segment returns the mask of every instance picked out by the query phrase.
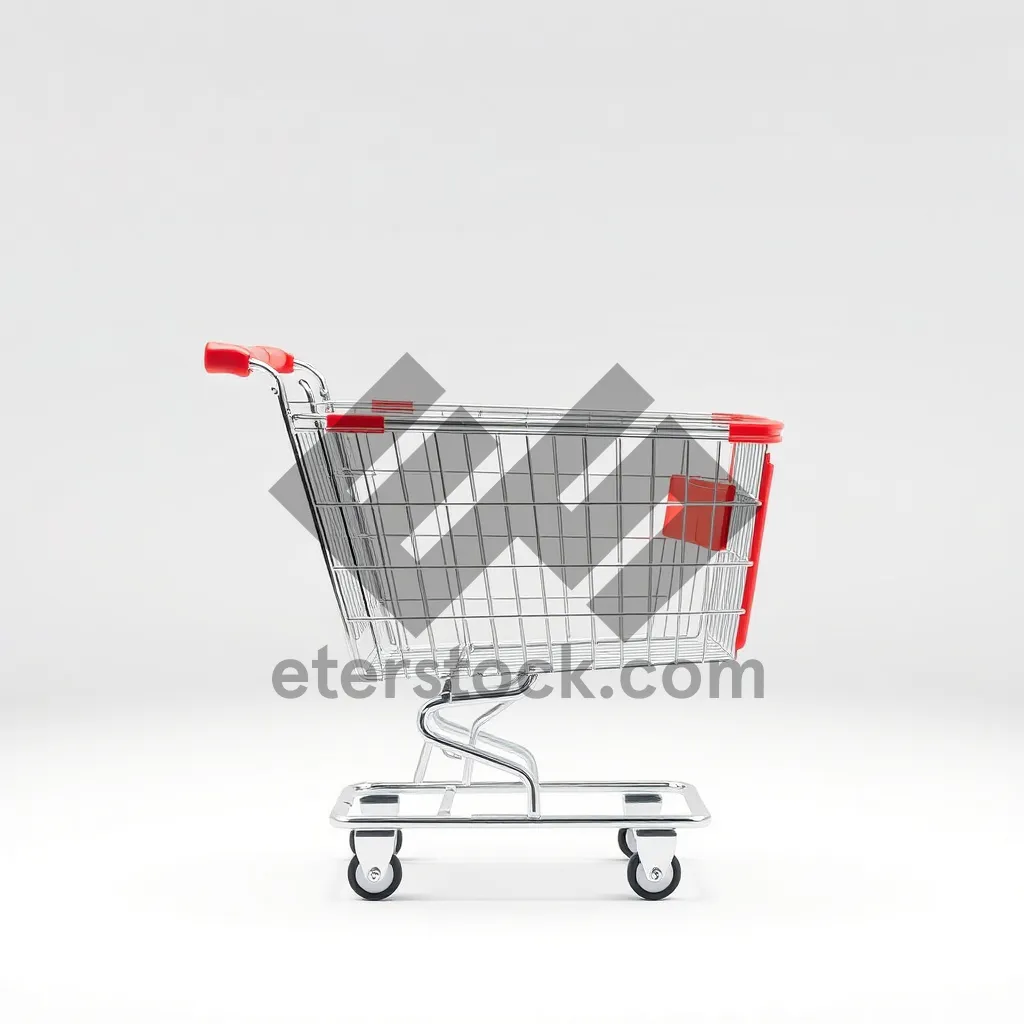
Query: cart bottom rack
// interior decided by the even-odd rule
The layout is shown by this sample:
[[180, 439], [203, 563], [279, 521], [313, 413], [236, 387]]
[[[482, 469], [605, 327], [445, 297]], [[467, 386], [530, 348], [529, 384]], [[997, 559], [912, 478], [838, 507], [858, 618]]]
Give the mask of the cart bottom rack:
[[[707, 826], [711, 818], [694, 786], [681, 782], [540, 782], [540, 795], [557, 792], [620, 794], [624, 811], [619, 815], [555, 814], [457, 814], [454, 804], [460, 792], [495, 794], [522, 790], [516, 783], [479, 782], [468, 785], [442, 782], [360, 783], [345, 787], [331, 812], [331, 825], [351, 830], [350, 846], [354, 855], [349, 868], [349, 883], [357, 894], [372, 901], [385, 898], [396, 891], [403, 877], [398, 855], [403, 843], [402, 829], [420, 827], [604, 827], [618, 830], [618, 847], [628, 859], [627, 877], [632, 890], [645, 899], [656, 900], [669, 896], [680, 882], [680, 865], [675, 855], [676, 829]], [[416, 793], [441, 797], [437, 813], [425, 815], [401, 814], [400, 795]], [[662, 796], [684, 800], [686, 811], [662, 812]]]
[[[527, 692], [537, 675], [521, 673], [503, 693], [454, 692], [449, 678], [438, 697], [426, 702], [418, 718], [424, 741], [413, 782], [349, 784], [339, 796], [330, 816], [332, 826], [349, 829], [352, 855], [348, 873], [350, 887], [368, 901], [388, 898], [402, 882], [402, 867], [398, 856], [405, 828], [554, 827], [601, 827], [618, 830], [618, 847], [628, 859], [627, 880], [635, 893], [648, 901], [665, 898], [678, 887], [682, 870], [675, 855], [676, 829], [707, 826], [711, 818], [696, 789], [686, 782], [589, 781], [539, 782], [535, 758], [525, 747], [483, 730], [481, 725]], [[556, 793], [620, 795], [622, 814], [543, 813], [543, 797]], [[524, 795], [527, 809], [521, 813], [460, 813], [455, 801], [471, 796], [492, 796], [513, 793]], [[435, 748], [465, 763], [461, 781], [425, 781], [430, 755]], [[495, 702], [467, 727], [446, 718], [441, 711], [454, 703], [479, 700]], [[403, 814], [401, 796], [431, 796], [440, 799], [435, 813]], [[516, 781], [473, 781], [474, 761], [487, 764], [519, 777]]]

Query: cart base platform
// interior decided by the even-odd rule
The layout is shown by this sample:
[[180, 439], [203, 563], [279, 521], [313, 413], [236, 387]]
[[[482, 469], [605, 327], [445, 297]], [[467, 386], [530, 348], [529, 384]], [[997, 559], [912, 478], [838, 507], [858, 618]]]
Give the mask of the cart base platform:
[[[644, 899], [662, 899], [677, 887], [681, 869], [675, 855], [676, 829], [707, 826], [711, 816], [693, 785], [681, 782], [593, 781], [537, 782], [537, 797], [560, 793], [620, 795], [623, 809], [621, 814], [549, 813], [540, 812], [454, 814], [456, 797], [525, 793], [522, 783], [479, 781], [469, 783], [416, 781], [392, 783], [358, 783], [346, 787], [339, 796], [329, 818], [332, 826], [351, 830], [350, 845], [354, 856], [349, 868], [349, 882], [356, 894], [377, 901], [394, 893], [402, 878], [401, 865], [396, 855], [401, 846], [403, 828], [436, 827], [601, 827], [617, 829], [619, 850], [630, 858], [626, 873], [631, 888]], [[410, 814], [399, 811], [402, 796], [439, 796], [440, 803], [435, 813]], [[663, 812], [661, 798], [668, 797], [682, 806]]]

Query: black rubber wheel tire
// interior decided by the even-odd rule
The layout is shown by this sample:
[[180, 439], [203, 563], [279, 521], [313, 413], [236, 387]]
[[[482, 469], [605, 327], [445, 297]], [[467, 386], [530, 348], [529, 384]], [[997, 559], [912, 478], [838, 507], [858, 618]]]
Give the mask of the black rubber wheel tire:
[[396, 891], [402, 880], [402, 867], [398, 858], [394, 855], [390, 862], [392, 873], [392, 879], [385, 889], [375, 892], [363, 888], [358, 879], [359, 865], [358, 858], [353, 857], [350, 863], [348, 871], [348, 879], [350, 886], [355, 893], [364, 899], [371, 901], [378, 901], [386, 899]]
[[[401, 851], [403, 843], [403, 835], [402, 830], [398, 829], [396, 841], [395, 854]], [[355, 834], [354, 830], [350, 830], [349, 835], [349, 840], [350, 850], [355, 856]]]
[[[633, 854], [627, 866], [627, 878], [630, 886], [637, 895], [646, 900], [658, 900], [663, 899], [672, 894], [678, 886], [681, 878], [681, 869], [678, 859], [673, 857], [671, 863], [672, 877], [665, 887], [656, 891], [652, 891], [643, 887], [640, 880], [640, 875], [643, 871], [638, 854]], [[643, 882], [647, 882], [645, 873]]]
[[636, 853], [635, 848], [630, 848], [627, 837], [629, 830], [625, 828], [618, 829], [617, 838], [618, 846], [623, 855], [628, 858], [632, 857]]

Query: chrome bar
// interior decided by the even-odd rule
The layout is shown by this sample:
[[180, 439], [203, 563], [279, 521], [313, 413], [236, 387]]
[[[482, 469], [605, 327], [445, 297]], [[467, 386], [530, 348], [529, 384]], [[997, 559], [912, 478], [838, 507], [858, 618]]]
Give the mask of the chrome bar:
[[681, 797], [688, 808], [685, 813], [665, 811], [663, 803], [657, 813], [642, 813], [643, 803], [635, 803], [636, 813], [606, 814], [505, 814], [365, 816], [351, 811], [359, 797], [368, 792], [387, 794], [442, 794], [451, 789], [457, 800], [460, 793], [508, 793], [522, 791], [520, 784], [500, 782], [475, 782], [468, 786], [450, 782], [424, 783], [362, 783], [347, 786], [338, 797], [330, 817], [331, 825], [341, 828], [385, 826], [390, 827], [431, 827], [437, 825], [454, 827], [507, 826], [547, 826], [633, 828], [678, 828], [704, 827], [710, 823], [710, 814], [695, 787], [687, 783], [667, 781], [564, 781], [539, 783], [540, 793], [604, 793], [621, 797], [631, 794], [655, 794]]
[[[430, 727], [433, 709], [446, 706], [452, 703], [496, 699], [491, 693], [467, 692], [453, 692], [450, 679], [439, 696], [427, 701], [420, 710], [417, 721], [419, 730], [424, 738], [441, 748], [449, 750], [492, 766], [520, 778], [526, 788], [529, 816], [536, 817], [539, 813], [539, 785], [537, 777], [529, 769], [497, 755], [487, 753], [479, 748], [452, 738], [447, 738]], [[516, 684], [498, 699], [508, 699], [525, 694], [536, 679], [536, 674], [521, 673]]]

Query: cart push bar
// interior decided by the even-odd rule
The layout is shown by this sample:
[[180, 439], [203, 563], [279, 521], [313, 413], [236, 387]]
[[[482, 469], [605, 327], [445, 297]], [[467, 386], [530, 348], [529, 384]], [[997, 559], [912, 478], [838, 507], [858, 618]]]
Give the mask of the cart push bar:
[[[681, 873], [675, 850], [677, 829], [706, 826], [711, 818], [695, 787], [683, 782], [541, 782], [535, 757], [526, 747], [482, 728], [531, 689], [539, 672], [565, 669], [568, 659], [583, 656], [596, 668], [723, 660], [734, 655], [747, 638], [773, 469], [766, 445], [781, 440], [781, 422], [737, 414], [640, 414], [581, 410], [417, 408], [405, 399], [381, 399], [354, 407], [333, 401], [319, 372], [282, 349], [209, 342], [203, 355], [206, 372], [248, 377], [254, 370], [270, 375], [352, 654], [382, 668], [390, 655], [428, 658], [443, 681], [440, 693], [423, 704], [416, 720], [422, 743], [412, 781], [360, 783], [344, 787], [330, 815], [330, 824], [349, 831], [352, 856], [347, 877], [354, 892], [369, 901], [388, 898], [403, 880], [399, 852], [405, 827], [584, 826], [615, 829], [632, 891], [646, 900], [663, 899], [678, 887]], [[592, 530], [592, 516], [609, 507], [622, 524], [638, 504], [625, 493], [640, 478], [650, 510], [635, 527], [648, 552], [646, 604], [635, 627], [620, 590], [618, 616], [598, 614], [591, 575], [589, 610], [577, 611], [567, 577], [579, 569], [565, 552], [574, 541], [560, 505], [538, 496], [553, 485], [555, 496], [582, 472], [589, 571], [610, 540]], [[478, 446], [497, 459], [509, 545], [497, 561], [477, 518], [478, 551], [453, 542], [452, 523], [477, 504]], [[523, 667], [508, 686], [489, 690], [457, 688], [458, 673], [521, 655]], [[602, 794], [620, 797], [620, 810], [598, 814], [551, 812], [550, 794]], [[561, 562], [517, 562], [512, 513], [536, 523], [536, 549], [559, 551]], [[457, 799], [519, 793], [525, 804], [519, 813], [455, 813]], [[457, 581], [440, 608], [427, 596], [425, 564], [439, 556], [445, 579]], [[590, 479], [587, 461], [614, 444], [618, 464], [612, 488]], [[409, 495], [418, 472], [418, 495], [428, 483], [440, 540], [420, 538], [422, 503]], [[461, 776], [438, 782], [426, 779], [431, 757], [436, 751], [462, 764]], [[639, 579], [618, 537], [600, 563]], [[647, 481], [623, 453], [625, 436], [648, 458]], [[666, 452], [676, 462], [659, 503], [657, 464]], [[524, 441], [525, 460], [508, 470], [502, 461], [505, 446]], [[529, 478], [529, 498], [509, 496], [507, 472]], [[411, 813], [400, 806], [400, 798], [437, 800], [436, 811]], [[466, 725], [449, 716], [457, 704], [486, 705]], [[505, 782], [473, 779], [478, 763], [504, 774]], [[513, 581], [514, 600], [493, 593], [502, 574]], [[396, 510], [409, 519], [406, 531], [389, 529], [388, 514]], [[410, 593], [422, 605], [411, 621], [400, 613]], [[289, 398], [284, 377], [302, 371]], [[582, 461], [558, 467], [578, 447]], [[468, 483], [473, 502], [456, 500]], [[664, 505], [664, 523], [654, 519]]]

